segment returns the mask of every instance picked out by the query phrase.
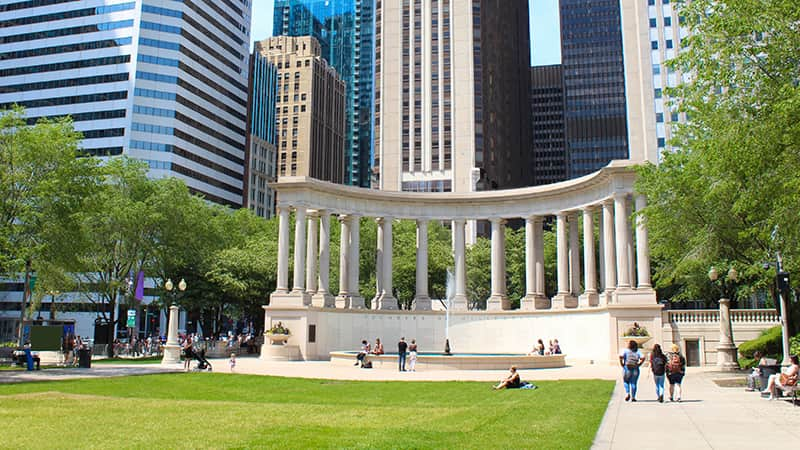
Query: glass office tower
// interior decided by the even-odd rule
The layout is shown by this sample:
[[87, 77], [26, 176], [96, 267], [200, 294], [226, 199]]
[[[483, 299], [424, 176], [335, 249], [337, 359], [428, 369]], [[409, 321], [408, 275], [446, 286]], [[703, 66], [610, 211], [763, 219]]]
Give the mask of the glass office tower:
[[70, 115], [83, 135], [82, 147], [92, 154], [107, 157], [124, 154], [148, 162], [153, 177], [173, 176], [182, 179], [192, 190], [217, 203], [237, 207], [242, 205], [247, 102], [248, 60], [251, 8], [249, 0], [189, 0], [173, 1], [151, 0], [29, 0], [0, 2], [0, 108], [8, 108], [16, 104], [24, 106], [29, 119]]
[[346, 109], [345, 184], [369, 187], [372, 150], [373, 67], [374, 27], [374, 0], [275, 0], [273, 32], [274, 36], [314, 36], [320, 44], [323, 58], [336, 69], [346, 86]]
[[619, 0], [560, 0], [562, 60], [565, 96], [566, 148], [568, 167], [567, 178], [574, 178], [596, 171], [615, 159], [627, 159], [629, 155], [626, 101], [625, 67], [623, 57], [622, 19]]

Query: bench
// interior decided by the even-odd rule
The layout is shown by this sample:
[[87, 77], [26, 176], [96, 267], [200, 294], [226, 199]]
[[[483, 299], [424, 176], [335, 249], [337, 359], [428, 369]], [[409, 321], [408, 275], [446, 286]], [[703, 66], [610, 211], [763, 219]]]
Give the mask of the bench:
[[781, 386], [777, 384], [775, 386], [777, 390], [782, 391], [783, 396], [787, 397], [791, 394], [793, 405], [797, 406], [797, 393], [799, 389], [800, 391], [800, 387], [797, 383], [790, 386]]
[[[23, 367], [27, 367], [27, 359], [25, 351], [19, 350], [15, 350], [12, 355], [12, 362], [18, 366]], [[34, 363], [35, 370], [40, 370], [40, 366], [41, 362], [40, 356], [36, 352], [32, 352], [32, 356]]]

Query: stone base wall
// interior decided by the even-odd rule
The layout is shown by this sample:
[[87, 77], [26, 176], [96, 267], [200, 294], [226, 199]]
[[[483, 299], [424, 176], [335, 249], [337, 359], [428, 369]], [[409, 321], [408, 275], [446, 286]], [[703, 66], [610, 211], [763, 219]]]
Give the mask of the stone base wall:
[[[449, 319], [449, 340], [452, 353], [529, 353], [540, 338], [547, 346], [550, 339], [558, 339], [563, 352], [569, 355], [569, 362], [614, 363], [620, 347], [619, 337], [624, 329], [636, 322], [650, 330], [661, 330], [661, 305], [621, 306], [582, 308], [570, 310], [495, 312], [480, 311], [451, 313]], [[421, 352], [444, 352], [446, 335], [446, 313], [439, 311], [397, 311], [359, 310], [309, 307], [301, 308], [266, 307], [265, 329], [280, 321], [292, 331], [288, 344], [298, 346], [304, 360], [328, 360], [331, 351], [357, 350], [365, 338], [372, 346], [379, 337], [387, 352], [396, 352], [396, 345], [401, 336], [408, 342], [415, 338]]]

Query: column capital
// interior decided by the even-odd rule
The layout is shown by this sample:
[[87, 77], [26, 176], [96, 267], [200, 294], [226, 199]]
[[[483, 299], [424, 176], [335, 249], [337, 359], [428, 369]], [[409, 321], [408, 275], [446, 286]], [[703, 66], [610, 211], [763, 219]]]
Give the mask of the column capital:
[[307, 209], [306, 212], [306, 216], [309, 220], [320, 217], [321, 215], [320, 210], [314, 209]]
[[617, 191], [612, 194], [612, 198], [615, 200], [618, 199], [622, 199], [627, 200], [627, 199], [631, 194], [627, 192], [621, 192]]
[[466, 223], [466, 219], [460, 218], [455, 218], [451, 219], [453, 222], [459, 225], [463, 225]]
[[526, 223], [527, 222], [534, 223], [543, 223], [544, 221], [544, 217], [539, 215], [532, 215], [525, 218]]
[[491, 217], [490, 216], [489, 221], [493, 223], [498, 223], [501, 225], [508, 223], [506, 222], [508, 221], [504, 218], [500, 217]]

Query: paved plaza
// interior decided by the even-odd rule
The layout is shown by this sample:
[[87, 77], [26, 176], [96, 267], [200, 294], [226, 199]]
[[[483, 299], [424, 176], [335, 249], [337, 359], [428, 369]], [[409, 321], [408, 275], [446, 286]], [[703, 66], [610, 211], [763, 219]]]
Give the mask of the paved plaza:
[[[576, 365], [558, 369], [521, 370], [522, 379], [530, 381], [589, 378], [615, 380], [617, 384], [592, 448], [599, 449], [739, 449], [768, 448], [795, 448], [800, 440], [800, 406], [794, 406], [788, 401], [763, 401], [757, 393], [747, 392], [742, 388], [721, 387], [714, 381], [742, 378], [742, 374], [728, 374], [716, 372], [711, 368], [690, 368], [685, 379], [682, 403], [657, 403], [651, 375], [645, 373], [640, 377], [638, 403], [626, 403], [618, 367], [599, 365]], [[420, 381], [446, 381], [451, 380], [484, 381], [491, 384], [505, 375], [505, 371], [490, 370], [476, 371], [446, 370], [399, 373], [393, 365], [370, 370], [332, 365], [328, 362], [263, 362], [255, 358], [242, 357], [237, 362], [235, 373], [325, 379], [379, 381], [397, 380]], [[89, 377], [129, 376], [180, 371], [180, 367], [166, 368], [156, 365], [110, 365], [97, 365], [90, 369], [50, 369], [36, 372], [0, 371], [0, 383], [61, 380]], [[213, 359], [212, 364], [216, 372], [230, 373], [227, 359]]]

